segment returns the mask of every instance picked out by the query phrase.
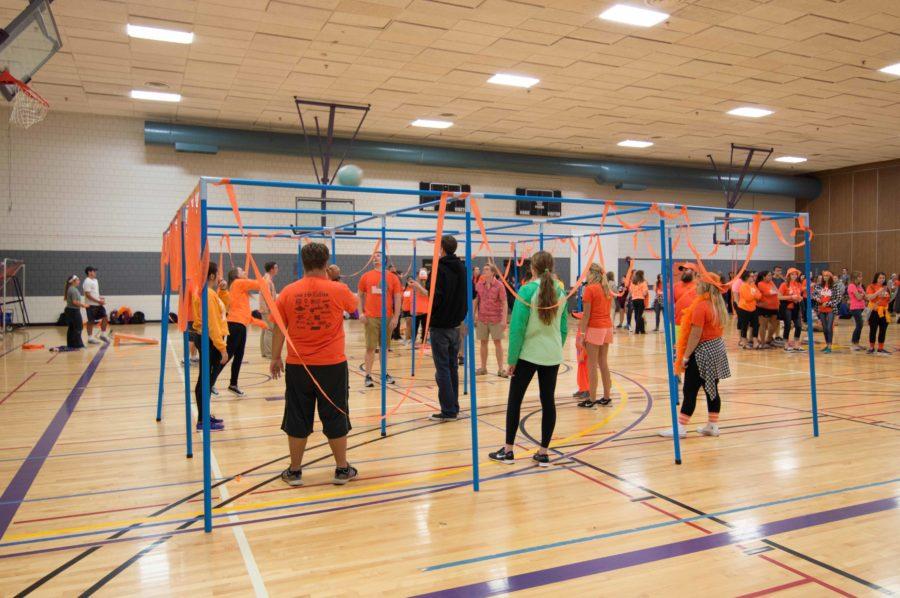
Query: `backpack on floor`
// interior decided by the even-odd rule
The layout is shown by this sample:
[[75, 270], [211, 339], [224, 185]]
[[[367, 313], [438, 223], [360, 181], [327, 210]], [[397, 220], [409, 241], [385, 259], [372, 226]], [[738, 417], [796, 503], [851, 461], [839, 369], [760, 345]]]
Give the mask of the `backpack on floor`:
[[146, 322], [144, 313], [140, 311], [135, 311], [130, 320], [130, 324], [143, 324]]

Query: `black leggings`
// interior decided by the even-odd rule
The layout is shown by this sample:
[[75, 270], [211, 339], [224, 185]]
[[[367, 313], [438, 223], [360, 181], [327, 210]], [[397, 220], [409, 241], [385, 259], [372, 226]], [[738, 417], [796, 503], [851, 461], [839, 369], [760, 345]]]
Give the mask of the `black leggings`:
[[794, 307], [784, 307], [784, 315], [783, 319], [784, 325], [784, 334], [783, 338], [786, 340], [789, 338], [792, 326], [793, 324], [794, 340], [798, 340], [800, 338], [802, 330], [800, 308], [799, 304], [795, 304]]
[[64, 311], [68, 325], [67, 334], [67, 347], [73, 349], [80, 348], [84, 348], [84, 344], [82, 338], [82, 334], [83, 322], [80, 308], [74, 307], [66, 307]]
[[[209, 388], [213, 388], [219, 375], [224, 368], [224, 364], [221, 363], [222, 355], [210, 339], [209, 344], [209, 367], [210, 371], [209, 380]], [[201, 372], [198, 366], [195, 388], [195, 396], [198, 412], [198, 421], [202, 420], [203, 413], [202, 404], [201, 391], [202, 381]], [[201, 336], [198, 334], [192, 334], [192, 339], [199, 352], [201, 347]]]
[[663, 311], [662, 302], [658, 300], [654, 302], [653, 309], [655, 313], [655, 330], [659, 330], [661, 315]]
[[549, 447], [556, 421], [555, 392], [559, 365], [538, 365], [525, 360], [519, 359], [515, 366], [509, 389], [506, 422], [506, 442], [509, 446], [514, 444], [520, 420], [521, 405], [529, 385], [536, 371], [538, 376], [542, 413], [541, 436], [541, 446], [545, 448]]
[[737, 309], [738, 315], [738, 325], [740, 332], [741, 339], [746, 340], [748, 328], [749, 327], [752, 333], [752, 338], [758, 337], [759, 329], [759, 317], [757, 311], [755, 310], [751, 312], [738, 307]]
[[869, 344], [873, 346], [876, 341], [876, 332], [877, 334], [877, 340], [880, 345], [884, 345], [888, 323], [887, 317], [880, 317], [877, 310], [873, 310], [870, 314], [868, 322], [869, 326]]
[[424, 343], [425, 341], [425, 328], [426, 318], [427, 314], [417, 314], [414, 316], [413, 327], [413, 338], [419, 334], [419, 330], [421, 327], [421, 342]]
[[645, 322], [644, 317], [645, 303], [643, 299], [639, 299], [633, 302], [634, 307], [635, 329], [635, 334], [645, 334]]
[[632, 320], [632, 316], [634, 311], [633, 300], [628, 298], [626, 301], [626, 327], [630, 328]]
[[244, 355], [247, 333], [247, 329], [245, 325], [233, 322], [228, 322], [228, 328], [229, 334], [227, 340], [227, 351], [232, 360], [231, 365], [230, 386], [238, 386], [239, 377]]
[[[693, 415], [696, 405], [697, 396], [701, 387], [705, 390], [704, 381], [701, 377], [695, 355], [692, 354], [690, 358], [684, 374], [683, 391], [683, 401], [681, 407], [681, 413], [689, 417]], [[712, 397], [707, 391], [707, 405], [709, 413], [720, 413], [721, 409], [721, 399], [718, 392], [717, 381], [714, 384], [714, 392]]]
[[860, 340], [863, 327], [862, 309], [855, 309], [851, 311], [851, 315], [854, 321], [855, 325], [854, 330], [852, 334], [851, 341], [854, 345], [858, 344]]

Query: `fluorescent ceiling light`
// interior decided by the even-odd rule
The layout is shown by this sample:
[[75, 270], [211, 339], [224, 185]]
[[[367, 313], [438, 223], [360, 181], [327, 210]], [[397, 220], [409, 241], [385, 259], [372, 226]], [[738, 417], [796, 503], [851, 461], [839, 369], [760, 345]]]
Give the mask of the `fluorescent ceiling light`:
[[651, 27], [665, 21], [670, 15], [666, 13], [632, 6], [623, 4], [616, 4], [599, 15], [601, 19], [642, 27]]
[[808, 160], [804, 157], [792, 156], [783, 156], [775, 159], [776, 162], [780, 162], [793, 164], [806, 162]]
[[130, 96], [132, 99], [167, 102], [181, 102], [181, 95], [176, 93], [170, 93], [150, 91], [132, 90]]
[[729, 111], [728, 114], [738, 116], [754, 118], [759, 118], [773, 114], [773, 111], [759, 108], [749, 107], [740, 107]]
[[654, 142], [636, 140], [627, 139], [616, 144], [621, 147], [636, 148], [646, 148], [654, 145]]
[[529, 88], [538, 83], [540, 80], [536, 78], [502, 73], [497, 73], [488, 80], [488, 83], [525, 88]]
[[127, 34], [131, 37], [166, 42], [182, 44], [190, 44], [193, 42], [194, 34], [190, 32], [127, 24]]
[[880, 69], [880, 73], [881, 72], [888, 74], [896, 75], [900, 76], [900, 63], [890, 65]]
[[430, 128], [441, 129], [445, 129], [453, 126], [453, 122], [439, 120], [417, 119], [410, 124], [416, 127]]

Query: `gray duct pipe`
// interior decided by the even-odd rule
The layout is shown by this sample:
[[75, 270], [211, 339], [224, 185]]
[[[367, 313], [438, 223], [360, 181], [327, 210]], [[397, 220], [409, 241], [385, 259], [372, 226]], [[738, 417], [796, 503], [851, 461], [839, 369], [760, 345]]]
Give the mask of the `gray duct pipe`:
[[[363, 140], [356, 140], [349, 155], [355, 160], [389, 161], [431, 166], [507, 171], [558, 176], [577, 176], [594, 178], [599, 184], [608, 184], [627, 189], [655, 187], [714, 190], [721, 190], [721, 185], [711, 169], [534, 155], [452, 148]], [[220, 150], [247, 151], [293, 155], [306, 155], [306, 143], [300, 134], [218, 128], [146, 121], [144, 131], [146, 144], [173, 145], [178, 152], [215, 153]], [[749, 176], [744, 184], [745, 191], [814, 200], [821, 192], [821, 182], [812, 176], [791, 176], [775, 174], [759, 174], [748, 187]], [[342, 156], [349, 143], [348, 139], [334, 139], [333, 155]], [[730, 177], [732, 187], [737, 184], [737, 175]]]

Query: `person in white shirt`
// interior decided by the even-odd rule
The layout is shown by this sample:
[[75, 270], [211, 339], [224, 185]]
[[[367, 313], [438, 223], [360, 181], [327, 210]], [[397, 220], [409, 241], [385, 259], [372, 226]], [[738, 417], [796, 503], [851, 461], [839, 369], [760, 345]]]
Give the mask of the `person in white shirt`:
[[[260, 348], [262, 357], [270, 360], [272, 351], [273, 332], [275, 325], [270, 316], [269, 309], [265, 301], [261, 299], [259, 303], [259, 310], [267, 324], [268, 328], [262, 331], [260, 338]], [[274, 279], [278, 275], [279, 268], [277, 262], [267, 262], [264, 267], [265, 271], [263, 278], [266, 282], [272, 298], [276, 299], [276, 289]]]
[[[86, 277], [82, 284], [82, 288], [86, 305], [86, 329], [89, 344], [99, 344], [101, 340], [105, 342], [109, 342], [109, 337], [107, 331], [109, 323], [107, 313], [105, 307], [105, 300], [100, 293], [99, 282], [97, 279], [97, 269], [92, 266], [88, 266], [85, 270]], [[93, 333], [94, 325], [99, 321], [101, 331], [99, 336], [100, 340], [94, 338]]]

